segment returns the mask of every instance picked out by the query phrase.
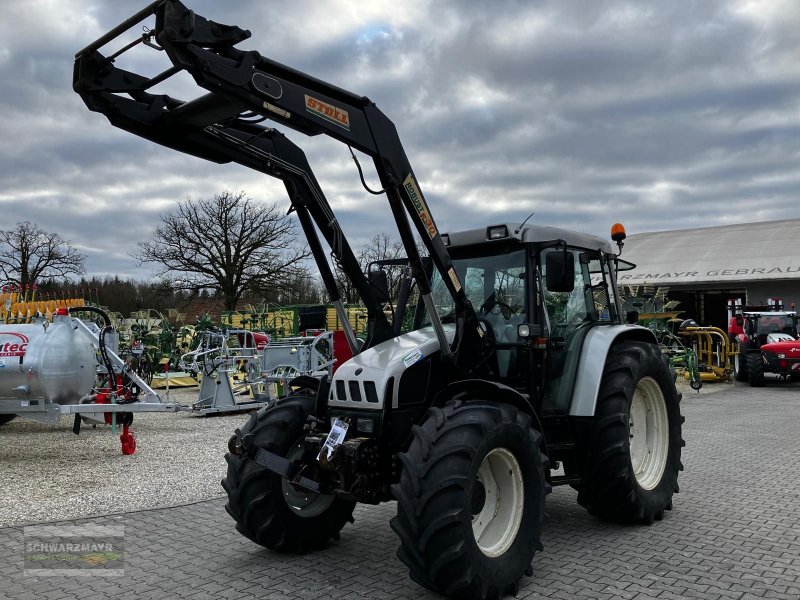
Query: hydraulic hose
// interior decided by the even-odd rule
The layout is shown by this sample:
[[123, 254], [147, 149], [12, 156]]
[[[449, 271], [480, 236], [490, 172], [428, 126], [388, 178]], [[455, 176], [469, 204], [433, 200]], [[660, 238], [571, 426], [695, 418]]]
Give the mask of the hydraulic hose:
[[111, 327], [112, 323], [110, 318], [108, 314], [103, 310], [97, 307], [91, 306], [81, 306], [77, 307], [72, 307], [67, 309], [69, 315], [71, 315], [73, 311], [80, 312], [92, 312], [100, 315], [103, 319], [106, 327]]
[[103, 364], [107, 370], [109, 377], [109, 385], [113, 392], [117, 393], [117, 382], [113, 366], [107, 353], [105, 342], [105, 337], [106, 333], [113, 331], [111, 320], [108, 314], [100, 308], [92, 306], [81, 306], [68, 308], [68, 314], [72, 315], [72, 311], [79, 312], [90, 312], [101, 315], [106, 325], [101, 329], [99, 336], [99, 349]]

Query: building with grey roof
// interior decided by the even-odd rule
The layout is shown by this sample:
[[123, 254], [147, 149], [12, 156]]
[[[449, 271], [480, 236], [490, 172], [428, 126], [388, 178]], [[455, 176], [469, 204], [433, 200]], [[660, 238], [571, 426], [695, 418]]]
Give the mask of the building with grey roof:
[[694, 318], [699, 324], [727, 327], [727, 299], [738, 298], [745, 304], [763, 304], [769, 298], [781, 298], [787, 310], [800, 303], [800, 219], [729, 225], [703, 228], [633, 234], [626, 240], [622, 258], [636, 264], [637, 268], [620, 274], [620, 285], [645, 285], [670, 289], [666, 298], [681, 302], [675, 310], [683, 311], [682, 316]]

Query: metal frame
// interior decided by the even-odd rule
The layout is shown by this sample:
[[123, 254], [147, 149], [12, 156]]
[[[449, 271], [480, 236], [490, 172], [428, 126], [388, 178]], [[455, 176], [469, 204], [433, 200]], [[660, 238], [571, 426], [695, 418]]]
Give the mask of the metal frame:
[[[252, 331], [241, 329], [230, 329], [223, 332], [203, 332], [201, 343], [196, 349], [181, 356], [180, 363], [185, 364], [190, 357], [189, 369], [202, 374], [198, 398], [192, 405], [191, 411], [203, 415], [248, 411], [260, 408], [269, 403], [269, 397], [265, 400], [258, 397], [257, 390], [258, 381], [246, 379], [244, 383], [234, 388], [230, 380], [232, 375], [240, 372], [236, 365], [244, 361], [249, 365], [260, 365], [261, 359], [256, 347], [247, 345], [248, 336], [252, 337]], [[228, 343], [231, 336], [237, 336], [241, 334], [245, 335], [245, 346], [233, 348]], [[248, 388], [254, 399], [241, 402], [236, 402], [236, 394]], [[213, 367], [210, 372], [206, 367], [208, 360]], [[218, 346], [210, 346], [215, 339], [220, 342]], [[199, 357], [203, 359], [202, 366], [198, 361]]]
[[[327, 135], [371, 156], [388, 201], [422, 298], [430, 296], [430, 283], [417, 246], [411, 222], [419, 235], [455, 302], [457, 329], [452, 344], [448, 343], [438, 314], [431, 318], [442, 352], [463, 376], [484, 373], [485, 357], [491, 350], [448, 254], [392, 122], [368, 98], [357, 95], [263, 57], [259, 52], [238, 50], [235, 45], [250, 37], [250, 31], [209, 21], [190, 10], [177, 0], [157, 0], [76, 54], [73, 86], [91, 110], [103, 113], [116, 126], [166, 146], [216, 162], [234, 161], [284, 179], [315, 259], [334, 304], [341, 299], [310, 220], [314, 220], [369, 309], [369, 330], [365, 348], [395, 336], [352, 254], [299, 149], [284, 141], [283, 136], [244, 117], [255, 115], [279, 123], [307, 135]], [[164, 49], [173, 66], [150, 79], [115, 67], [114, 58], [140, 43]], [[189, 102], [149, 93], [149, 89], [185, 69], [209, 93]], [[107, 57], [97, 50], [152, 15], [156, 18], [155, 28]], [[287, 162], [284, 154], [290, 150], [295, 157]]]

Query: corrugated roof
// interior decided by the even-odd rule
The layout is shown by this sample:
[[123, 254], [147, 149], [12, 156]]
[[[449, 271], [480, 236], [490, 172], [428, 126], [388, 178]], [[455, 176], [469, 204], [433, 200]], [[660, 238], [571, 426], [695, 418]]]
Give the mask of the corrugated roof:
[[620, 274], [619, 283], [658, 283], [662, 284], [711, 283], [726, 283], [757, 280], [773, 280], [800, 279], [800, 218], [777, 221], [739, 224], [693, 229], [632, 234], [626, 241], [622, 258], [638, 265], [636, 269]]

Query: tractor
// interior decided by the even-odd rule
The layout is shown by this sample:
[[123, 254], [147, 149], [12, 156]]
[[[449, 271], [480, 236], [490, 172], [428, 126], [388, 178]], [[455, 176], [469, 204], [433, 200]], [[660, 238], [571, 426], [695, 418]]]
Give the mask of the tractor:
[[766, 381], [765, 373], [776, 374], [781, 381], [800, 381], [800, 340], [798, 340], [798, 318], [795, 311], [785, 311], [780, 299], [769, 299], [766, 305], [741, 306], [737, 303], [729, 303], [730, 319], [728, 332], [738, 351], [734, 358], [734, 378], [739, 381], [748, 381], [751, 387], [763, 387]]
[[[90, 110], [104, 114], [113, 125], [167, 147], [217, 163], [237, 163], [282, 180], [353, 354], [332, 376], [293, 382], [290, 393], [251, 415], [227, 443], [226, 508], [239, 532], [257, 544], [281, 552], [302, 553], [325, 548], [353, 518], [355, 505], [396, 501], [397, 512], [390, 525], [399, 538], [398, 556], [418, 584], [450, 597], [485, 599], [517, 593], [522, 576], [533, 574], [533, 555], [540, 550], [546, 496], [556, 484], [577, 489], [577, 501], [596, 517], [629, 523], [652, 523], [672, 508], [681, 468], [682, 421], [674, 378], [651, 330], [635, 325], [637, 314], [623, 314], [616, 282], [618, 270], [632, 267], [619, 257], [626, 234], [621, 226], [611, 228], [617, 251], [604, 239], [551, 227], [521, 223], [484, 224], [465, 231], [441, 232], [408, 160], [394, 124], [368, 99], [236, 46], [252, 35], [246, 30], [205, 19], [176, 0], [157, 0], [76, 54], [73, 86]], [[380, 264], [364, 273], [301, 148], [263, 121], [273, 122], [304, 135], [326, 135], [348, 146], [365, 190], [386, 197], [407, 256], [398, 299], [389, 297], [386, 273]], [[341, 293], [320, 235], [367, 309], [365, 338], [357, 338], [344, 312]], [[134, 48], [163, 50], [172, 66], [149, 77], [120, 68], [115, 58]], [[185, 102], [153, 89], [179, 73], [188, 73], [206, 93]], [[120, 49], [103, 47], [153, 15], [156, 23]], [[368, 188], [356, 151], [371, 158], [382, 190]]]

